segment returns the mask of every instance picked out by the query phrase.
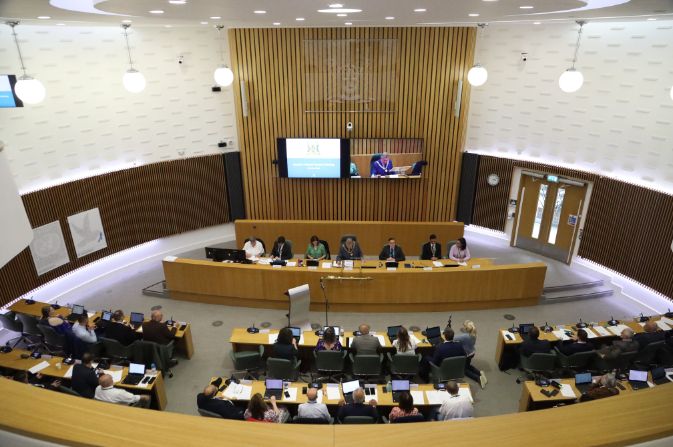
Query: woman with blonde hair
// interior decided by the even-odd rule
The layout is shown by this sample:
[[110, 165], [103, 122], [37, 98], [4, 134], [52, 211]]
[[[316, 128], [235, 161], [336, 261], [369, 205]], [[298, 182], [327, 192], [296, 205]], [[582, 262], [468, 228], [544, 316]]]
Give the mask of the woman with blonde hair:
[[454, 341], [461, 343], [467, 355], [467, 359], [465, 369], [465, 375], [471, 379], [479, 383], [483, 389], [487, 383], [487, 379], [483, 371], [481, 371], [470, 364], [476, 353], [475, 347], [477, 334], [477, 330], [473, 321], [469, 320], [465, 320], [458, 334], [455, 336]]

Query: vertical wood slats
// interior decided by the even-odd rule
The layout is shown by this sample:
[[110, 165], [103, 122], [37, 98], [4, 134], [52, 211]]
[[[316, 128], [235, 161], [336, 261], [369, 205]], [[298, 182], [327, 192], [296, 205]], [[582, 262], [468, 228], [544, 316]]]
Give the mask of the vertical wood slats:
[[[228, 222], [229, 216], [223, 160], [221, 154], [152, 164], [75, 181], [28, 194], [22, 197], [30, 221], [33, 228], [59, 220], [71, 262], [40, 276], [37, 275], [29, 248], [24, 250], [0, 269], [0, 305], [8, 303], [17, 297], [47, 282], [98, 259], [151, 240], [200, 228]], [[107, 242], [107, 248], [77, 259], [67, 220], [69, 216], [95, 207], [99, 208]]]
[[[442, 221], [455, 219], [461, 157], [468, 111], [469, 86], [464, 84], [460, 119], [454, 118], [453, 109], [459, 79], [465, 79], [472, 62], [475, 33], [473, 28], [397, 28], [295, 29], [233, 29], [229, 31], [233, 70], [237, 80], [234, 89], [248, 219], [316, 219], [349, 220]], [[361, 179], [282, 179], [277, 177], [277, 167], [271, 163], [276, 157], [276, 141], [279, 137], [401, 138], [422, 138], [424, 142], [424, 157], [428, 162], [422, 179], [375, 180]], [[365, 87], [383, 98], [395, 98], [395, 113], [352, 113], [341, 111], [330, 113], [305, 113], [305, 101], [310, 98], [325, 97], [329, 86], [305, 82], [305, 66], [319, 56], [314, 45], [305, 46], [303, 41], [328, 39], [394, 39], [398, 41], [395, 54], [396, 77], [389, 76], [368, 80]], [[242, 117], [240, 81], [245, 83], [250, 112], [248, 118]], [[349, 120], [354, 123], [355, 130], [349, 134], [344, 127]], [[347, 55], [343, 51], [337, 55], [344, 63]]]
[[[473, 224], [504, 232], [513, 167], [535, 170], [593, 182], [593, 188], [578, 253], [582, 257], [616, 271], [673, 299], [673, 252], [670, 247], [673, 239], [673, 196], [616, 180], [585, 172], [562, 168], [551, 165], [481, 155], [473, 216]], [[500, 175], [500, 184], [493, 188], [487, 184], [486, 177], [492, 173]]]

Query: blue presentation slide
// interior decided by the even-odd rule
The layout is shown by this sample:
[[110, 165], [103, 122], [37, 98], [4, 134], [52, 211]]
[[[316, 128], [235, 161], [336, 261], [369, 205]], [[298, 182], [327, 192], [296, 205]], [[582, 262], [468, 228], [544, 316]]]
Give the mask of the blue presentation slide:
[[288, 175], [289, 178], [340, 178], [340, 139], [286, 139], [286, 148]]
[[0, 75], [0, 108], [16, 107], [16, 105], [12, 91], [8, 76], [4, 75]]

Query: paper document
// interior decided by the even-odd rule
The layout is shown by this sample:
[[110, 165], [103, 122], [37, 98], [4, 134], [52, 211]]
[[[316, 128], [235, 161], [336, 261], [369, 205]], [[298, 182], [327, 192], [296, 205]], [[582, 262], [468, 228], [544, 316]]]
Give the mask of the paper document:
[[379, 341], [381, 345], [382, 346], [386, 346], [385, 339], [383, 335], [375, 335], [375, 336]]
[[[503, 337], [506, 342], [514, 342], [516, 339], [515, 334], [510, 333], [508, 330], [502, 330], [501, 332]], [[510, 337], [511, 337], [511, 339], [507, 338]]]
[[433, 266], [438, 267], [443, 267], [443, 263], [440, 261], [433, 261]]
[[625, 329], [629, 329], [628, 326], [627, 326], [623, 324], [620, 324], [616, 326], [612, 326], [608, 327], [608, 330], [617, 336], [620, 336], [622, 331]]
[[274, 264], [273, 263], [272, 268], [282, 268], [282, 265]]
[[661, 320], [657, 320], [659, 321], [656, 321], [657, 326], [664, 331], [672, 330], [671, 329], [671, 327], [667, 324]]
[[367, 403], [371, 400], [373, 399], [378, 401], [378, 395], [376, 386], [369, 389], [375, 393], [371, 394], [365, 394], [365, 403]]
[[288, 261], [286, 264], [287, 267], [295, 267], [297, 266], [297, 262], [295, 261]]
[[414, 406], [415, 405], [425, 405], [425, 400], [423, 391], [411, 390], [410, 393], [413, 399]]
[[163, 260], [167, 262], [173, 262], [177, 260], [178, 258], [175, 256], [165, 256]]
[[257, 262], [261, 265], [267, 265], [271, 263], [271, 259], [269, 258], [259, 258]]
[[352, 260], [344, 260], [343, 263], [345, 268], [352, 268], [354, 265], [354, 261]]
[[409, 336], [410, 340], [416, 344], [417, 345], [421, 343], [421, 339], [420, 341], [413, 333], [410, 333]]
[[612, 335], [607, 329], [601, 326], [594, 326], [593, 329], [599, 336], [608, 336]]
[[270, 333], [268, 336], [269, 344], [272, 344], [276, 343], [278, 337], [278, 333]]
[[305, 344], [304, 336], [303, 331], [298, 342], [299, 345], [301, 345]]
[[588, 339], [589, 338], [593, 338], [597, 337], [596, 333], [591, 329], [587, 327], [587, 328], [583, 329], [586, 331]]
[[560, 392], [563, 397], [573, 398], [577, 397], [574, 392], [572, 388], [569, 384], [561, 384]]
[[448, 392], [444, 391], [432, 390], [428, 390], [430, 391], [425, 391], [425, 393], [428, 405], [442, 405], [445, 400], [449, 398]]
[[74, 365], [71, 365], [68, 369], [64, 375], [64, 378], [72, 378], [73, 371]]
[[672, 327], [673, 327], [673, 320], [670, 319], [666, 317], [660, 317], [662, 318], [658, 321], [661, 321]]
[[458, 395], [467, 397], [470, 401], [472, 403], [474, 402], [472, 397], [471, 392], [469, 387], [464, 387], [460, 386], [458, 391]]
[[287, 393], [291, 396], [289, 398], [287, 397], [283, 394], [282, 400], [286, 402], [295, 402], [297, 399], [298, 389], [296, 388], [286, 388]]
[[148, 388], [152, 385], [149, 384], [149, 380], [148, 378], [148, 382], [143, 383], [146, 377], [150, 377], [149, 378], [158, 376], [155, 374], [146, 374], [136, 386], [139, 387], [144, 388]]
[[242, 400], [249, 400], [251, 396], [252, 386], [245, 385], [241, 384], [231, 383], [223, 393], [224, 397], [231, 399]]
[[433, 269], [433, 267], [423, 267], [423, 270], [426, 271], [432, 271]]
[[49, 362], [43, 361], [41, 362], [29, 369], [29, 372], [33, 374], [35, 374], [46, 368], [50, 366]]
[[121, 369], [119, 370], [104, 370], [104, 373], [110, 375], [115, 383], [119, 382], [122, 380], [122, 376], [123, 370]]
[[327, 400], [339, 400], [341, 397], [340, 389], [339, 388], [339, 384], [334, 383], [336, 384], [327, 384], [326, 391], [326, 395]]
[[332, 268], [332, 263], [330, 262], [323, 262], [322, 264], [322, 268], [327, 269]]
[[559, 339], [563, 341], [568, 340], [570, 339], [563, 330], [556, 330], [551, 332]]

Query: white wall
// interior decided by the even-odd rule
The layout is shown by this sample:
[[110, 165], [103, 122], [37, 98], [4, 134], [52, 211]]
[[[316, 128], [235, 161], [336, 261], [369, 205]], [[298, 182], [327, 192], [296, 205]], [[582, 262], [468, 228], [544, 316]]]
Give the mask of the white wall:
[[[182, 28], [132, 27], [129, 35], [135, 66], [146, 76], [147, 86], [141, 94], [127, 93], [122, 84], [122, 76], [129, 66], [122, 30], [119, 26], [21, 26], [16, 27], [29, 74], [41, 80], [46, 87], [47, 97], [43, 104], [14, 109], [0, 109], [0, 138], [5, 142], [5, 152], [21, 194], [69, 180], [136, 165], [178, 158], [218, 153], [217, 141], [230, 138], [237, 148], [235, 113], [231, 87], [212, 93], [212, 74], [219, 62], [217, 31], [210, 26]], [[20, 65], [9, 27], [2, 25], [0, 29], [0, 73], [20, 74]], [[225, 61], [229, 62], [228, 44], [223, 30]], [[179, 54], [185, 57], [181, 66], [177, 61]]]
[[[667, 192], [673, 193], [673, 103], [669, 94], [673, 81], [673, 22], [588, 23], [584, 28], [577, 68], [583, 72], [585, 79], [583, 88], [574, 94], [563, 93], [558, 86], [558, 77], [571, 63], [577, 36], [577, 26], [573, 24], [531, 25], [492, 25], [487, 28], [483, 40], [478, 40], [476, 58], [488, 69], [489, 77], [484, 87], [472, 88], [466, 150], [504, 157], [529, 159], [588, 170]], [[521, 54], [528, 51], [528, 62], [521, 63]]]

